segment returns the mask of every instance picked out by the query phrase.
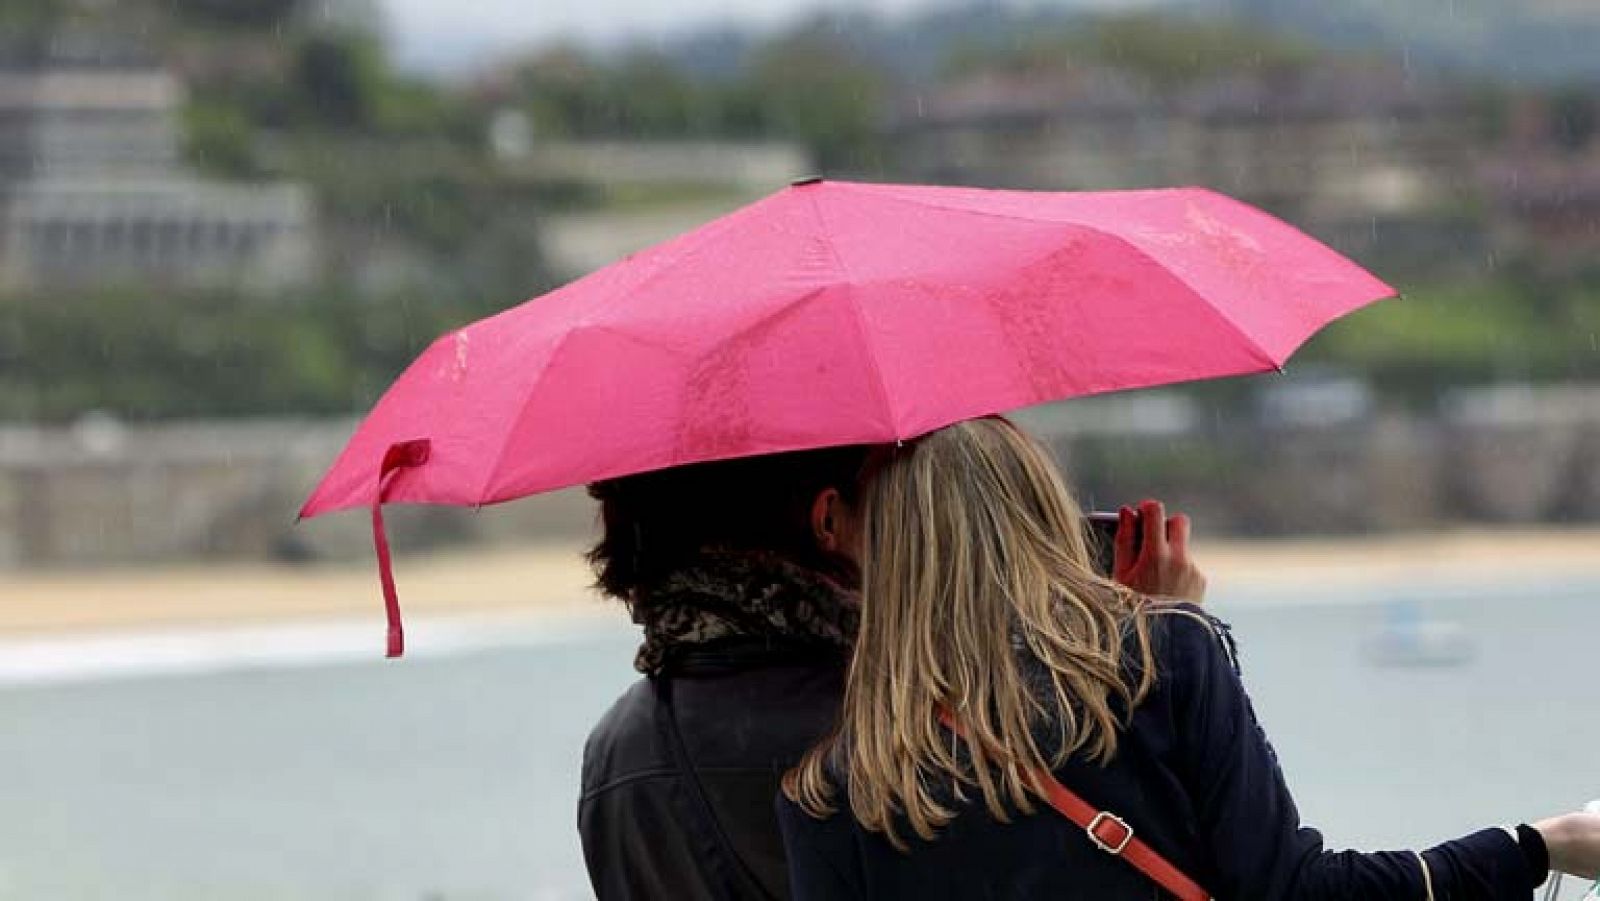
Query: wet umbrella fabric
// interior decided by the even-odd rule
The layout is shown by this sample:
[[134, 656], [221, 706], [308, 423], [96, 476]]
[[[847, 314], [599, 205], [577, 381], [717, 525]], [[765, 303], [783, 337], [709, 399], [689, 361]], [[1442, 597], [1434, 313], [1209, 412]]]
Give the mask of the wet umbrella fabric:
[[799, 184], [528, 302], [445, 335], [430, 346], [386, 392], [301, 510], [303, 518], [361, 505], [371, 507], [391, 619], [390, 654], [399, 653], [398, 616], [381, 528], [381, 503], [489, 504], [595, 480], [689, 463], [791, 450], [912, 438], [953, 422], [1062, 398], [1281, 368], [1288, 356], [1324, 323], [1394, 291], [1326, 246], [1259, 210], [1205, 189], [1048, 193], [818, 181]]

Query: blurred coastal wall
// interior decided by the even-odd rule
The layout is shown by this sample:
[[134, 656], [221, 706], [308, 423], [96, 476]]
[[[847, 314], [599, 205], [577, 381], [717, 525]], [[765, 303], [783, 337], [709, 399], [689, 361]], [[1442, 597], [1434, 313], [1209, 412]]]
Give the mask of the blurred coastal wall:
[[[1340, 385], [1299, 386], [1287, 405], [1264, 402], [1249, 416], [1215, 417], [1184, 395], [1149, 393], [1084, 400], [1031, 411], [1018, 417], [1053, 445], [1087, 506], [1108, 507], [1156, 495], [1191, 512], [1206, 533], [1248, 536], [1360, 533], [1460, 525], [1600, 522], [1600, 386], [1500, 387], [1457, 392], [1432, 415], [1372, 411]], [[72, 426], [0, 428], [0, 567], [65, 567], [210, 558], [273, 559], [289, 563], [370, 555], [370, 519], [360, 510], [295, 524], [297, 506], [350, 434], [351, 422], [286, 420], [129, 426], [91, 417]], [[393, 542], [403, 550], [473, 543], [576, 542], [593, 532], [594, 507], [579, 488], [474, 511], [432, 507], [394, 507], [387, 516]]]
[[[1299, 398], [1293, 407], [1261, 405], [1253, 417], [1208, 418], [1196, 411], [1166, 415], [1141, 428], [1130, 416], [1075, 422], [1069, 405], [1027, 417], [1034, 429], [1050, 438], [1086, 506], [1105, 508], [1155, 495], [1187, 510], [1207, 533], [1247, 536], [1372, 533], [1471, 525], [1600, 523], [1600, 386], [1533, 387], [1498, 386], [1454, 392], [1433, 414], [1374, 411], [1335, 393]], [[1134, 395], [1105, 406], [1107, 410], [1149, 402]]]
[[[354, 427], [351, 421], [268, 420], [191, 422], [128, 427], [107, 418], [89, 417], [70, 427], [0, 426], [0, 567], [70, 567], [209, 559], [241, 559], [307, 562], [318, 559], [352, 559], [371, 552], [370, 518], [360, 509], [297, 524], [296, 512], [322, 470], [334, 459]], [[416, 506], [389, 507], [385, 516], [392, 543], [400, 550], [472, 541], [573, 539], [586, 533], [592, 518], [588, 499], [578, 490], [475, 511]]]

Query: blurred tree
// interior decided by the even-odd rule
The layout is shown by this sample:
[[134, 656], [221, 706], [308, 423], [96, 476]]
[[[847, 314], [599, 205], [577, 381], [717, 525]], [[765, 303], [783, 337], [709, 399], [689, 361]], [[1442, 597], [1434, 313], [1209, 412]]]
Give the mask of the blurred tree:
[[190, 102], [184, 110], [185, 153], [189, 160], [203, 172], [226, 178], [249, 178], [261, 174], [255, 156], [256, 129], [238, 105], [196, 99]]
[[0, 24], [12, 37], [24, 30], [33, 30], [54, 22], [67, 11], [66, 4], [60, 0], [5, 0], [0, 6]]
[[643, 139], [707, 134], [714, 115], [708, 108], [708, 91], [693, 82], [674, 64], [661, 55], [645, 51], [637, 51], [626, 56], [610, 70], [602, 85], [601, 108], [612, 113], [606, 129], [614, 134], [628, 135]]
[[1449, 387], [1502, 380], [1594, 379], [1600, 376], [1600, 355], [1595, 336], [1600, 333], [1600, 273], [1575, 274], [1559, 278], [1535, 276], [1525, 268], [1513, 267], [1498, 278], [1417, 286], [1407, 291], [1404, 301], [1381, 304], [1358, 313], [1320, 333], [1298, 357], [1303, 361], [1333, 362], [1365, 373], [1384, 394], [1427, 403]]
[[1082, 51], [1104, 62], [1137, 71], [1158, 84], [1172, 86], [1199, 78], [1242, 69], [1266, 70], [1295, 67], [1312, 61], [1318, 54], [1312, 47], [1296, 40], [1240, 24], [1224, 22], [1196, 22], [1148, 13], [1099, 18], [1082, 38]]
[[1600, 92], [1588, 85], [1574, 85], [1554, 90], [1549, 98], [1551, 138], [1558, 147], [1567, 151], [1585, 150], [1595, 140], [1600, 130]]
[[1462, 89], [1469, 122], [1473, 127], [1473, 136], [1485, 146], [1492, 146], [1512, 137], [1513, 114], [1516, 96], [1507, 85], [1481, 78], [1469, 80]]
[[521, 65], [516, 74], [516, 88], [521, 98], [521, 102], [531, 119], [536, 136], [567, 137], [583, 135], [588, 129], [590, 120], [596, 115], [589, 111], [599, 103], [594, 86], [600, 77], [597, 69], [583, 52], [570, 46], [556, 46], [539, 54]]
[[741, 116], [756, 116], [770, 135], [799, 141], [807, 146], [820, 168], [831, 173], [872, 170], [881, 167], [883, 151], [881, 119], [889, 90], [889, 76], [826, 31], [814, 30], [797, 34], [765, 47], [758, 55], [745, 82], [746, 96], [733, 98]]
[[283, 25], [304, 5], [304, 0], [163, 0], [171, 14], [188, 24], [200, 24], [231, 28], [258, 30]]
[[521, 102], [540, 135], [577, 138], [624, 137], [641, 139], [670, 138], [707, 134], [715, 130], [716, 117], [714, 91], [690, 78], [676, 65], [659, 53], [637, 48], [614, 60], [600, 61], [577, 49], [561, 47], [543, 53], [523, 65], [518, 73]]
[[93, 409], [136, 420], [204, 416], [355, 413], [369, 406], [381, 391], [434, 337], [503, 306], [468, 293], [398, 294], [376, 299], [333, 287], [283, 298], [272, 304], [242, 304], [231, 291], [156, 291], [145, 288], [110, 288], [84, 292], [71, 303], [54, 303], [43, 297], [6, 297], [0, 312], [0, 417], [64, 422]]
[[1314, 61], [1319, 51], [1305, 42], [1227, 20], [1204, 21], [1154, 13], [1132, 13], [1101, 16], [1070, 25], [1046, 28], [1012, 43], [998, 45], [974, 40], [955, 44], [944, 67], [947, 74], [958, 75], [983, 70], [1036, 71], [1091, 64], [1115, 67], [1141, 75], [1159, 87], [1174, 87], [1194, 79], [1241, 70], [1267, 70], [1294, 67]]
[[329, 33], [309, 35], [298, 48], [294, 66], [293, 79], [298, 101], [315, 124], [337, 130], [355, 131], [371, 127], [376, 121], [387, 79], [385, 61], [376, 41], [368, 37], [350, 34]]
[[410, 78], [391, 77], [384, 81], [378, 94], [373, 128], [384, 135], [435, 138], [463, 145], [481, 144], [487, 123], [487, 112], [431, 84]]
[[743, 72], [733, 78], [714, 82], [694, 77], [664, 56], [641, 49], [608, 61], [568, 46], [547, 51], [523, 64], [518, 73], [518, 90], [537, 135], [548, 137], [648, 139], [690, 137], [781, 138], [804, 144], [823, 168], [859, 171], [877, 166], [882, 154], [880, 119], [888, 93], [889, 76], [827, 30], [815, 27], [763, 45]]

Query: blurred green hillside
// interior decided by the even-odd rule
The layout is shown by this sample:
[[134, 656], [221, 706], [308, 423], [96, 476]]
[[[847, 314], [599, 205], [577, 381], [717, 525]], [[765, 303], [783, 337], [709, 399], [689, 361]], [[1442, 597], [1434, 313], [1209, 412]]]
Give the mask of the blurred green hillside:
[[[540, 221], [553, 214], [647, 204], [701, 189], [683, 185], [619, 188], [530, 178], [495, 160], [487, 136], [495, 114], [513, 109], [530, 121], [533, 140], [765, 139], [798, 142], [828, 176], [896, 180], [902, 171], [891, 123], [899, 108], [951, 78], [1085, 64], [1115, 68], [1159, 90], [1204, 77], [1316, 65], [1329, 51], [1252, 27], [1149, 14], [1079, 18], [1033, 28], [997, 41], [977, 30], [943, 34], [940, 65], [927, 72], [896, 66], [855, 32], [821, 19], [760, 40], [723, 71], [703, 71], [667, 48], [545, 48], [497, 66], [466, 86], [433, 84], [395, 71], [373, 27], [317, 17], [296, 1], [137, 0], [106, 6], [50, 0], [8, 0], [0, 9], [6, 44], [19, 45], [74, 27], [137, 35], [189, 85], [184, 125], [188, 164], [207, 177], [232, 180], [281, 179], [306, 183], [316, 198], [325, 262], [313, 286], [271, 299], [128, 285], [0, 299], [0, 418], [62, 420], [96, 408], [131, 418], [357, 412], [437, 333], [548, 289], [554, 276], [540, 249]], [[1600, 265], [1551, 267], [1530, 259], [1412, 260], [1385, 275], [1409, 296], [1332, 326], [1307, 349], [1303, 358], [1361, 373], [1394, 402], [1426, 405], [1447, 386], [1499, 380], [1600, 379]], [[1593, 150], [1600, 103], [1590, 90], [1548, 91], [1571, 110], [1558, 118], [1575, 148]], [[1522, 89], [1479, 83], [1485, 141], [1506, 128], [1503, 112]], [[409, 262], [379, 277], [359, 263], [376, 246]]]

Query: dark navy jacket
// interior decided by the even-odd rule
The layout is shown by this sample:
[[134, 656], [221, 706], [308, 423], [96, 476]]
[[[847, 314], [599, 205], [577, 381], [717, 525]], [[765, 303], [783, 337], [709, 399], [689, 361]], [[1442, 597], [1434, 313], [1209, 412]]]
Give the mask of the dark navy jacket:
[[[1413, 852], [1328, 852], [1319, 833], [1302, 825], [1272, 749], [1257, 722], [1239, 675], [1225, 627], [1208, 617], [1167, 615], [1156, 617], [1157, 686], [1137, 708], [1112, 763], [1104, 768], [1074, 760], [1055, 772], [1059, 780], [1091, 804], [1125, 817], [1138, 835], [1218, 899], [1386, 899], [1421, 901], [1427, 897], [1421, 866]], [[932, 842], [920, 842], [907, 826], [899, 831], [913, 845], [907, 854], [897, 850], [883, 837], [860, 828], [846, 812], [818, 821], [781, 797], [778, 812], [788, 854], [793, 896], [800, 901], [819, 899], [945, 898], [958, 899], [1153, 899], [1166, 897], [1142, 872], [1094, 846], [1084, 832], [1048, 807], [1003, 825], [988, 815], [980, 795]], [[1533, 851], [1525, 851], [1503, 829], [1489, 829], [1425, 850], [1437, 900], [1468, 901], [1475, 899], [1527, 899], [1546, 874]]]

